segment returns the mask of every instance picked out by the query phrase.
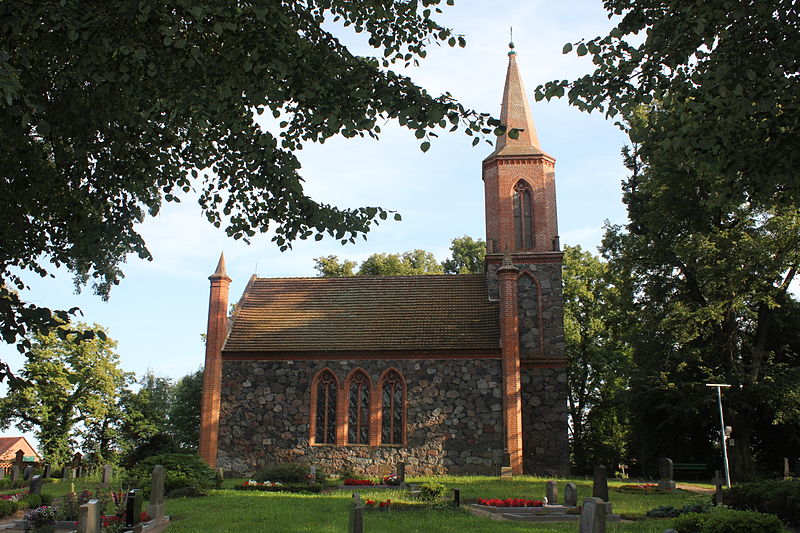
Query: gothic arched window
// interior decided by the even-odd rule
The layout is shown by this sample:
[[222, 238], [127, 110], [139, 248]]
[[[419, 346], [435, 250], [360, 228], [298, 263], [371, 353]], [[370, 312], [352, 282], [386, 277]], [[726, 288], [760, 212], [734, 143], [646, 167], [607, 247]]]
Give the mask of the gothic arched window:
[[513, 211], [515, 235], [515, 249], [533, 249], [534, 245], [533, 232], [532, 199], [531, 189], [524, 181], [520, 181], [514, 186], [513, 197]]
[[314, 415], [315, 429], [314, 434], [315, 440], [315, 444], [336, 444], [336, 436], [337, 388], [337, 381], [335, 376], [330, 370], [325, 369], [318, 376], [316, 380], [316, 395], [314, 408]]
[[381, 443], [385, 445], [399, 445], [403, 443], [405, 392], [402, 378], [396, 370], [390, 369], [385, 375], [381, 382], [382, 415], [381, 422]]
[[369, 444], [370, 410], [370, 388], [369, 379], [365, 373], [360, 369], [354, 371], [349, 380], [348, 425], [348, 444]]

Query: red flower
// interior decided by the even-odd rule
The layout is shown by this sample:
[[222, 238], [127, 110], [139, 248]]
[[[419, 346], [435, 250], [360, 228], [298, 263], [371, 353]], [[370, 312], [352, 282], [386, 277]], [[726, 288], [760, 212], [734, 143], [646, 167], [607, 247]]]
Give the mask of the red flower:
[[478, 503], [482, 505], [498, 507], [542, 507], [544, 502], [537, 500], [529, 500], [517, 498], [508, 498], [504, 500], [498, 499], [478, 499]]
[[343, 481], [344, 486], [345, 485], [370, 486], [376, 484], [372, 480], [362, 479], [356, 479], [348, 478]]

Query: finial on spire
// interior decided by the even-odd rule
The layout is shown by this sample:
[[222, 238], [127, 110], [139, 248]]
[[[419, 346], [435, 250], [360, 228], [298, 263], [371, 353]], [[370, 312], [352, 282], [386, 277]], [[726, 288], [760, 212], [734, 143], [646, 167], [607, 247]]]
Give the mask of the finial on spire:
[[516, 53], [514, 49], [515, 47], [513, 40], [513, 27], [510, 27], [510, 41], [508, 45], [510, 49], [508, 53], [509, 56], [514, 56]]

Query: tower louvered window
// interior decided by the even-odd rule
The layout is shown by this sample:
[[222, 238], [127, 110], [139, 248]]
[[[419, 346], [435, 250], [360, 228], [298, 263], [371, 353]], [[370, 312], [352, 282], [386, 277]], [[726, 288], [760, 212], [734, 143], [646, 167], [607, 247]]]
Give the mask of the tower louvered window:
[[515, 249], [533, 249], [534, 245], [533, 232], [532, 197], [530, 188], [525, 182], [521, 181], [514, 187], [513, 198], [513, 211], [515, 234]]
[[404, 395], [403, 383], [399, 374], [392, 369], [385, 377], [382, 383], [382, 425], [381, 438], [382, 444], [398, 445], [403, 443], [403, 427]]
[[320, 376], [317, 383], [316, 400], [316, 415], [315, 442], [318, 444], [335, 444], [336, 438], [336, 417], [337, 389], [336, 378], [331, 372], [326, 370]]
[[370, 393], [369, 380], [363, 371], [356, 371], [350, 381], [348, 419], [348, 444], [369, 444], [369, 431]]

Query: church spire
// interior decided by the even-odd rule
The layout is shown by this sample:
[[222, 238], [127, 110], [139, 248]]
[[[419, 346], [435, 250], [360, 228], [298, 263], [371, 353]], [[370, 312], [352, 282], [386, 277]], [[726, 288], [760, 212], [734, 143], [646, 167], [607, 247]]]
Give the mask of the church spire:
[[518, 139], [512, 139], [506, 135], [498, 138], [494, 155], [531, 155], [543, 153], [539, 143], [528, 100], [516, 61], [516, 53], [513, 42], [509, 42], [509, 59], [501, 110], [500, 120], [510, 128], [520, 129]]

